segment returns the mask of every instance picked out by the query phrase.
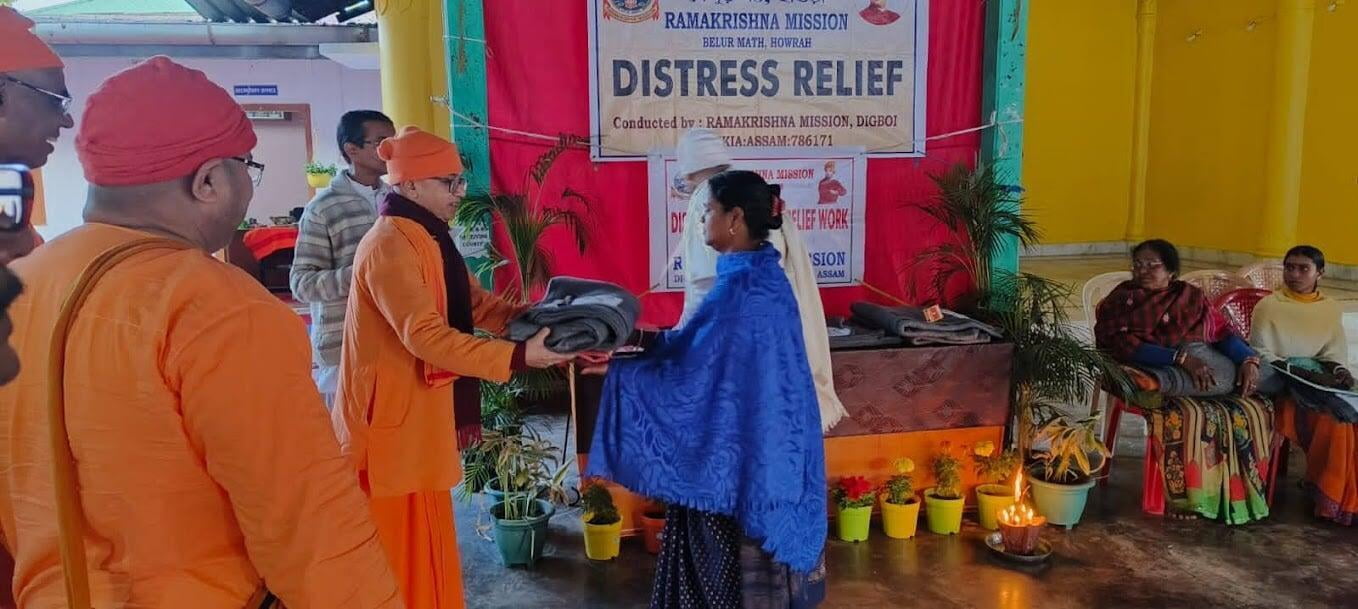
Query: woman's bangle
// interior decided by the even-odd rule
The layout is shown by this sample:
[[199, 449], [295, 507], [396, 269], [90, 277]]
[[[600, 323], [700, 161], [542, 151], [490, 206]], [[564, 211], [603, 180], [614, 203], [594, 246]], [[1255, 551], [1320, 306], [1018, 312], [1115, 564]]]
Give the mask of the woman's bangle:
[[1261, 364], [1260, 358], [1257, 356], [1252, 356], [1246, 358], [1241, 365], [1245, 365], [1252, 364], [1258, 368]]
[[1177, 366], [1183, 366], [1187, 359], [1187, 353], [1184, 349], [1179, 349], [1174, 356], [1174, 364]]

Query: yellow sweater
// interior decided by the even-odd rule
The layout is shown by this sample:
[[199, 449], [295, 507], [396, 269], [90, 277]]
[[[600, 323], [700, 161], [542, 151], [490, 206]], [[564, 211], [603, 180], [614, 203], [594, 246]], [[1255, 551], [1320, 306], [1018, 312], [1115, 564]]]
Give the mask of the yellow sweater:
[[1323, 296], [1315, 302], [1305, 303], [1294, 300], [1277, 291], [1261, 300], [1253, 311], [1250, 343], [1267, 360], [1295, 357], [1318, 358], [1348, 366], [1348, 345], [1342, 321], [1343, 308], [1338, 301]]

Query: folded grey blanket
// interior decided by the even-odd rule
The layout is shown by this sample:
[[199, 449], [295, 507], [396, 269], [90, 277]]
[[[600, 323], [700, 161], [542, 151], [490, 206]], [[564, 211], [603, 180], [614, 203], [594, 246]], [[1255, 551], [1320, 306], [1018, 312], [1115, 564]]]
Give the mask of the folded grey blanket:
[[545, 345], [552, 351], [558, 353], [574, 353], [584, 351], [609, 351], [622, 346], [634, 330], [641, 311], [640, 301], [628, 291], [614, 284], [568, 277], [559, 277], [551, 280], [543, 299], [510, 324], [508, 338], [515, 341], [526, 341], [545, 327], [551, 329]]
[[936, 322], [930, 322], [925, 319], [923, 307], [903, 307], [891, 308], [869, 303], [855, 303], [851, 307], [854, 316], [863, 322], [892, 334], [909, 339], [914, 337], [938, 341], [945, 335], [953, 335], [951, 340], [967, 341], [952, 344], [972, 344], [1002, 338], [999, 330], [989, 325], [952, 311], [943, 310], [944, 318]]

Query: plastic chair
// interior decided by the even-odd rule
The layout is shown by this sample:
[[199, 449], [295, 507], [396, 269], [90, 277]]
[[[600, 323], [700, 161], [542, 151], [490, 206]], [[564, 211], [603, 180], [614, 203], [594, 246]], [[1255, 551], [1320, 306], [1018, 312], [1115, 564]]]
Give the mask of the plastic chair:
[[1268, 261], [1255, 263], [1243, 267], [1236, 273], [1250, 282], [1254, 287], [1274, 291], [1280, 289], [1284, 283], [1284, 267], [1280, 263]]
[[1091, 329], [1094, 325], [1097, 306], [1117, 285], [1132, 278], [1131, 271], [1116, 271], [1100, 274], [1086, 281], [1082, 291], [1082, 303], [1085, 317]]
[[1257, 288], [1240, 288], [1224, 294], [1215, 301], [1213, 306], [1223, 314], [1232, 329], [1239, 336], [1246, 339], [1250, 337], [1253, 310], [1262, 299], [1272, 293], [1270, 290]]
[[1236, 274], [1220, 270], [1203, 270], [1186, 273], [1180, 279], [1203, 290], [1209, 302], [1214, 302], [1226, 293], [1236, 289], [1255, 287], [1246, 279]]

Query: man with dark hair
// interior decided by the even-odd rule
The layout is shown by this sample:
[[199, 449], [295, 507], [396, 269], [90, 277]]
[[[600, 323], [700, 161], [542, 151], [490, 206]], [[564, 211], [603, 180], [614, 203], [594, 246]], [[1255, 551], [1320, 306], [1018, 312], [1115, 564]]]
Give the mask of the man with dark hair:
[[[46, 44], [31, 31], [34, 24], [12, 8], [0, 6], [0, 164], [20, 164], [36, 170], [46, 164], [54, 148], [53, 144], [63, 130], [74, 126], [69, 111], [71, 99], [66, 87], [63, 62]], [[42, 242], [31, 223], [20, 231], [0, 233], [0, 264], [27, 254]]]
[[319, 191], [303, 210], [290, 279], [291, 290], [297, 299], [310, 305], [312, 324], [311, 333], [316, 382], [328, 406], [332, 405], [336, 389], [346, 304], [351, 283], [354, 257], [359, 242], [373, 225], [377, 217], [377, 204], [389, 189], [381, 179], [387, 173], [386, 162], [377, 156], [377, 145], [395, 134], [394, 124], [385, 114], [371, 110], [356, 110], [343, 114], [337, 129], [337, 145], [349, 168], [335, 175], [328, 187]]

